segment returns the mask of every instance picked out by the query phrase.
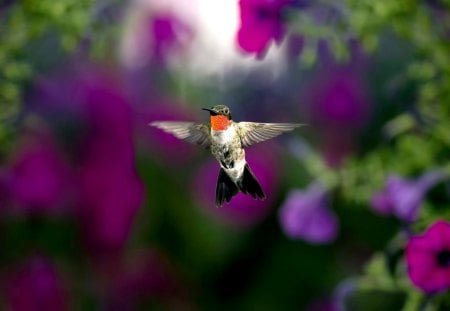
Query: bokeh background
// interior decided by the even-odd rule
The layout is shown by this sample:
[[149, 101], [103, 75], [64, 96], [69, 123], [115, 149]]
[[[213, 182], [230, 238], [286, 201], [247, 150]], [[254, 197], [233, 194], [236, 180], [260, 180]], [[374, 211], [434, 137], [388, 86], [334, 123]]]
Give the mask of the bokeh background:
[[[273, 0], [139, 0], [131, 1], [103, 0], [0, 1], [0, 309], [11, 310], [450, 310], [450, 263], [450, 180], [450, 3], [446, 0], [357, 1]], [[215, 208], [214, 197], [218, 165], [208, 152], [147, 125], [154, 120], [185, 120], [208, 123], [208, 115], [199, 108], [228, 104], [236, 121], [297, 122], [308, 125], [273, 140], [247, 149], [248, 160], [268, 197], [261, 202], [240, 194], [221, 208]], [[440, 224], [438, 237], [429, 226]]]

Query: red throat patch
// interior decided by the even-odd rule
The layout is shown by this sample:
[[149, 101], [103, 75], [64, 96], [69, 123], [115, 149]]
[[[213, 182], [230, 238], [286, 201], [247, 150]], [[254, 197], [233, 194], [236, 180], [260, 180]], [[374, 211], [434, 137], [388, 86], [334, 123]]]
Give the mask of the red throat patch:
[[230, 123], [230, 121], [227, 116], [221, 115], [210, 116], [211, 128], [215, 131], [219, 131], [226, 130], [228, 127]]

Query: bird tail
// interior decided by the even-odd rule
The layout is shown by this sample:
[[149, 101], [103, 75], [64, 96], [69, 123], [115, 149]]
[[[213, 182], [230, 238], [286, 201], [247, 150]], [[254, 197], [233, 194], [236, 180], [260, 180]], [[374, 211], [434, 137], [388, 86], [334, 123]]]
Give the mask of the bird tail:
[[223, 168], [220, 168], [216, 189], [216, 205], [217, 207], [221, 207], [225, 201], [230, 203], [231, 198], [237, 194], [239, 190], [237, 186], [226, 173]]
[[239, 190], [245, 194], [250, 194], [253, 198], [257, 198], [263, 201], [266, 197], [259, 183], [250, 168], [248, 164], [245, 164], [244, 171], [241, 179], [238, 183]]

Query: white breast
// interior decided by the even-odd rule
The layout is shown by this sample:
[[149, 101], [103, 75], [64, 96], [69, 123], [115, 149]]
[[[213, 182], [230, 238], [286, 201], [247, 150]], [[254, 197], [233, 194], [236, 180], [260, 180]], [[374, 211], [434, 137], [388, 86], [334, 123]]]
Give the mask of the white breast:
[[235, 130], [234, 123], [225, 130], [221, 131], [215, 131], [211, 129], [211, 134], [212, 138], [216, 143], [221, 144], [227, 144], [231, 142], [232, 142], [235, 137], [236, 133], [236, 128]]

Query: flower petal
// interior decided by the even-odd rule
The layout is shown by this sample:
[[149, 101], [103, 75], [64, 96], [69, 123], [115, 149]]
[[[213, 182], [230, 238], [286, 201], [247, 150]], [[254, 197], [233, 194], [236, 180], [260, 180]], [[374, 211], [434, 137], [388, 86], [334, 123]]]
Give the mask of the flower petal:
[[413, 237], [408, 241], [406, 248], [406, 258], [408, 269], [408, 274], [413, 284], [427, 293], [432, 293], [444, 290], [450, 288], [450, 266], [439, 262], [438, 257], [442, 251], [448, 251], [450, 248], [449, 238], [450, 234], [450, 224], [442, 220], [439, 220], [434, 223], [421, 235]]
[[426, 232], [427, 239], [427, 243], [435, 249], [435, 250], [450, 249], [450, 224], [444, 221], [439, 220], [432, 225]]

